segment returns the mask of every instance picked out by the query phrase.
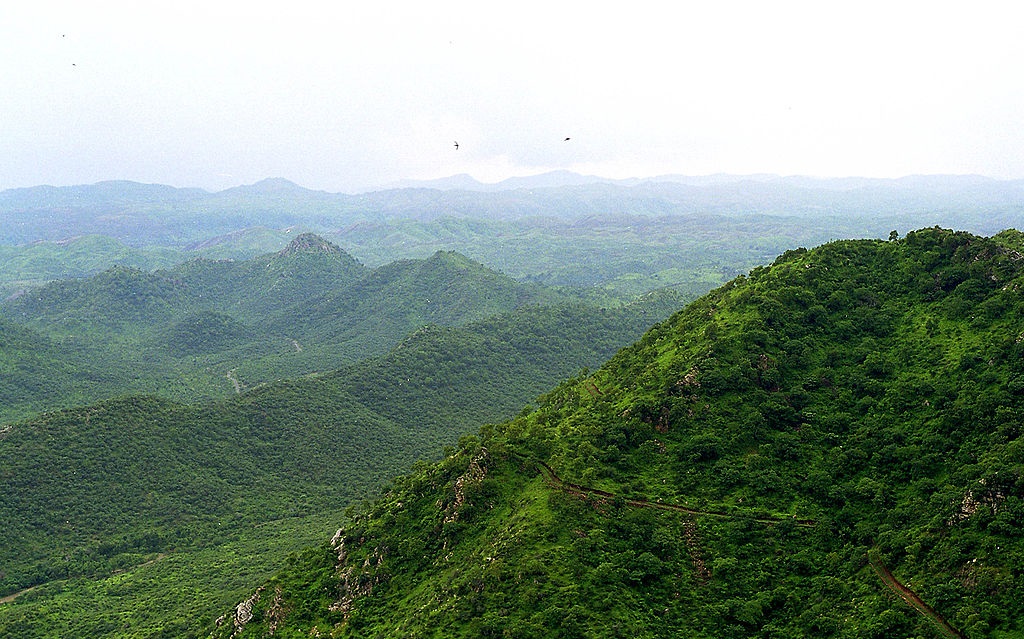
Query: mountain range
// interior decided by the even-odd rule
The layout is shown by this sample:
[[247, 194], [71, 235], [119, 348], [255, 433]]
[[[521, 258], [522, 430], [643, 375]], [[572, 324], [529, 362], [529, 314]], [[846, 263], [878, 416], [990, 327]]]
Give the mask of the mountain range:
[[[1019, 215], [1024, 200], [1024, 181], [1001, 181], [972, 176], [917, 176], [891, 180], [859, 178], [832, 179], [768, 176], [714, 176], [698, 178], [667, 176], [640, 181], [610, 181], [560, 172], [510, 180], [480, 191], [480, 184], [457, 178], [412, 188], [399, 188], [351, 195], [310, 190], [278, 177], [217, 192], [124, 182], [111, 182], [69, 187], [44, 186], [0, 191], [0, 243], [23, 244], [41, 240], [55, 241], [96, 233], [138, 245], [187, 246], [215, 236], [257, 226], [283, 229], [294, 226], [322, 233], [365, 222], [378, 223], [400, 218], [427, 221], [448, 217], [489, 220], [546, 217], [561, 219], [607, 214], [664, 215], [719, 215], [860, 216], [911, 215], [983, 209], [991, 216]], [[970, 228], [984, 232], [993, 228]]]
[[166, 269], [196, 258], [246, 260], [280, 250], [302, 232], [316, 232], [368, 266], [377, 267], [404, 259], [424, 259], [439, 251], [455, 251], [517, 279], [558, 286], [597, 286], [624, 299], [655, 288], [672, 287], [699, 295], [795, 246], [813, 246], [841, 238], [886, 237], [892, 232], [938, 225], [988, 235], [1024, 225], [1024, 190], [1020, 181], [999, 181], [973, 176], [913, 176], [896, 180], [858, 178], [823, 179], [761, 175], [692, 177], [678, 176], [619, 182], [558, 172], [494, 185], [490, 190], [457, 189], [415, 187], [351, 195], [308, 190], [280, 178], [218, 192], [121, 182], [71, 187], [38, 187], [0, 192], [0, 297], [8, 297], [49, 281], [92, 276], [115, 265], [147, 270]]
[[682, 302], [669, 291], [603, 307], [579, 295], [515, 281], [453, 252], [369, 269], [317, 235], [301, 235], [280, 251], [245, 261], [196, 260], [162, 272], [117, 267], [87, 279], [51, 283], [0, 305], [0, 473], [6, 490], [0, 492], [0, 635], [7, 637], [73, 637], [183, 636], [199, 631], [207, 617], [298, 550], [322, 536], [347, 507], [417, 460], [433, 458], [484, 422], [505, 419], [563, 377], [600, 363]]
[[0, 522], [0, 634], [6, 637], [463, 636], [579, 637], [584, 636], [1024, 636], [1020, 564], [1024, 464], [1019, 439], [1022, 235], [1003, 227], [1021, 226], [1021, 184], [967, 176], [920, 176], [893, 181], [716, 176], [617, 183], [558, 173], [476, 190], [467, 182], [348, 195], [309, 191], [279, 178], [218, 193], [127, 183], [0, 192]]

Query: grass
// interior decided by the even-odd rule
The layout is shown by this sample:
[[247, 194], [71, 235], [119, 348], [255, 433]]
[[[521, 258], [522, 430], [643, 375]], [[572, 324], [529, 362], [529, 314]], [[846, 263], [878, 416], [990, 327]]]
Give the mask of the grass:
[[98, 579], [73, 579], [50, 582], [24, 593], [13, 601], [0, 605], [0, 635], [10, 639], [84, 637], [111, 634], [127, 639], [195, 636], [216, 616], [231, 608], [282, 565], [289, 554], [311, 544], [320, 543], [329, 538], [344, 517], [339, 511], [280, 520], [257, 526], [248, 537], [192, 551], [147, 557], [135, 567]]

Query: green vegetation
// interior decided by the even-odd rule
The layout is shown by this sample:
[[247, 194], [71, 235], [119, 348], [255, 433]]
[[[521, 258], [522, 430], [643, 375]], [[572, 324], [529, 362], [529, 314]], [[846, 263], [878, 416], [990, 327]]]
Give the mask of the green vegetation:
[[[988, 239], [934, 228], [910, 233], [904, 239], [832, 242], [810, 251], [795, 250], [694, 302], [595, 371], [566, 381], [516, 418], [465, 437], [439, 462], [421, 464], [351, 516], [331, 542], [291, 556], [284, 569], [210, 626], [214, 637], [587, 637], [764, 637], [1024, 636], [1024, 452], [1020, 395], [1024, 373], [1024, 304], [1022, 300], [1024, 236], [1012, 230]], [[891, 589], [902, 583], [950, 626], [945, 630]], [[880, 579], [879, 564], [893, 577]]]
[[[5, 522], [0, 545], [0, 597], [35, 588], [0, 607], [0, 635], [7, 637], [135, 637], [180, 636], [193, 633], [213, 615], [280, 566], [285, 556], [331, 534], [344, 509], [419, 459], [433, 456], [485, 422], [505, 419], [554, 383], [581, 368], [598, 365], [680, 304], [676, 296], [659, 294], [616, 309], [601, 310], [581, 304], [528, 306], [456, 327], [426, 326], [406, 337], [385, 354], [329, 373], [268, 384], [227, 400], [190, 406], [151, 396], [133, 396], [51, 413], [0, 427], [0, 520]], [[205, 312], [170, 325], [182, 340], [171, 342], [193, 353], [201, 336], [209, 349], [237, 327], [222, 314]], [[28, 348], [46, 341], [30, 330], [4, 324], [4, 336]], [[462, 257], [445, 255], [438, 259], [470, 268]], [[139, 317], [162, 305], [144, 303]]]
[[[84, 243], [75, 258], [93, 278], [59, 281], [3, 301], [0, 312], [0, 635], [14, 637], [304, 636], [743, 637], [1024, 636], [1024, 448], [1020, 443], [1024, 308], [1019, 299], [1024, 236], [1010, 230], [989, 238], [931, 228], [882, 240], [839, 241], [793, 251], [726, 284], [662, 322], [689, 297], [752, 267], [782, 246], [817, 245], [836, 234], [880, 235], [880, 219], [850, 218], [832, 232], [826, 218], [736, 216], [721, 208], [698, 218], [659, 218], [668, 200], [651, 200], [626, 213], [483, 219], [495, 200], [472, 216], [454, 216], [479, 200], [456, 194], [410, 221], [348, 200], [355, 224], [336, 225], [330, 197], [270, 183], [271, 206], [252, 193], [222, 194], [219, 207], [262, 201], [272, 221], [298, 200], [300, 217], [314, 227], [344, 228], [328, 236], [266, 231], [192, 248], [230, 259], [191, 259], [152, 246], [131, 249], [96, 237], [0, 252], [0, 261]], [[94, 224], [135, 223], [203, 194], [166, 191], [134, 220], [97, 217]], [[15, 286], [65, 274], [45, 254]], [[394, 211], [423, 206], [423, 192], [392, 192]], [[187, 227], [185, 214], [167, 217], [161, 241]], [[411, 465], [374, 501], [345, 512]], [[114, 268], [86, 258], [121, 252]], [[615, 201], [594, 196], [583, 208]], [[634, 292], [658, 290], [628, 304]]]
[[[57, 281], [0, 304], [4, 346], [0, 353], [0, 369], [8, 373], [0, 383], [0, 422], [28, 416], [37, 411], [74, 406], [131, 393], [151, 394], [182, 401], [217, 399], [278, 379], [334, 370], [386, 352], [407, 335], [425, 325], [457, 326], [527, 307], [590, 300], [594, 314], [600, 312], [596, 305], [621, 303], [595, 293], [560, 290], [520, 283], [453, 252], [440, 252], [421, 260], [403, 260], [369, 270], [336, 246], [312, 234], [302, 234], [281, 251], [243, 261], [192, 260], [169, 270], [151, 272], [118, 266], [87, 279]], [[669, 290], [665, 297], [679, 303]]]
[[116, 265], [149, 271], [198, 258], [243, 260], [279, 250], [302, 231], [315, 232], [333, 241], [368, 266], [376, 267], [402, 259], [424, 259], [438, 251], [454, 250], [518, 279], [553, 285], [597, 285], [627, 297], [665, 286], [682, 286], [686, 292], [701, 294], [795, 246], [814, 246], [838, 238], [886, 237], [890, 230], [940, 225], [986, 234], [1023, 225], [1024, 195], [1020, 184], [967, 176], [923, 177], [894, 180], [818, 180], [799, 178], [714, 176], [706, 179], [672, 177], [641, 183], [593, 183], [552, 187], [559, 181], [520, 181], [518, 187], [483, 192], [413, 188], [352, 195], [313, 192], [280, 179], [215, 193], [125, 182], [59, 188], [41, 187], [0, 192], [0, 299], [51, 280], [91, 276]]

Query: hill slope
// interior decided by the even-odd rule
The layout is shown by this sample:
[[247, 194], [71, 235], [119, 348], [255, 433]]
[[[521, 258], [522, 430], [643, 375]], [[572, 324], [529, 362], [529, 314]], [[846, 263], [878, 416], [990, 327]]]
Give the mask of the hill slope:
[[896, 241], [844, 241], [790, 253], [688, 306], [593, 374], [565, 382], [522, 416], [462, 440], [459, 449], [437, 464], [423, 465], [349, 520], [329, 543], [309, 550], [215, 624], [214, 636], [678, 637], [821, 636], [854, 637], [926, 636], [1017, 637], [1024, 635], [1024, 444], [1021, 438], [1024, 316], [1021, 233], [1006, 232], [990, 239], [928, 228]]
[[[603, 311], [580, 305], [525, 308], [458, 327], [426, 326], [386, 354], [331, 373], [271, 384], [225, 401], [191, 407], [152, 397], [129, 397], [40, 416], [32, 420], [0, 426], [0, 522], [0, 598], [24, 591], [14, 602], [0, 604], [0, 635], [7, 637], [180, 637], [196, 631], [205, 620], [262, 580], [291, 553], [327, 535], [344, 508], [419, 459], [433, 457], [484, 422], [505, 419], [542, 390], [581, 367], [596, 365], [638, 336], [656, 318], [667, 317], [666, 300], [651, 299], [632, 307]], [[13, 336], [25, 344], [33, 335], [27, 332]]]
[[[271, 380], [336, 369], [386, 352], [409, 333], [427, 324], [458, 326], [526, 306], [567, 302], [576, 296], [531, 284], [522, 284], [455, 253], [441, 252], [422, 260], [404, 260], [369, 270], [335, 245], [313, 234], [302, 234], [278, 252], [243, 261], [194, 260], [165, 271], [150, 272], [118, 266], [89, 279], [58, 281], [0, 305], [0, 317], [8, 346], [0, 355], [0, 365], [13, 374], [0, 384], [0, 423], [40, 410], [71, 406], [130, 393], [149, 393], [175, 400], [192, 401], [223, 397]], [[23, 329], [45, 340], [45, 346], [31, 342]], [[46, 376], [38, 374], [50, 362]]]

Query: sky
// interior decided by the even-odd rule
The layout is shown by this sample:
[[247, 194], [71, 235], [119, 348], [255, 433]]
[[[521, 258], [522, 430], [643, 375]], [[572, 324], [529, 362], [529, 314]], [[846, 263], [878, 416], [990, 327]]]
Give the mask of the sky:
[[560, 169], [612, 178], [687, 175], [770, 173], [785, 175], [893, 177], [915, 174], [977, 174], [1004, 179], [1024, 178], [1024, 20], [1013, 2], [906, 2], [684, 1], [630, 2], [392, 0], [313, 2], [150, 0], [143, 2], [33, 0], [0, 5], [0, 189], [47, 184], [59, 186], [118, 179], [218, 190], [275, 176], [330, 192], [356, 192], [409, 180], [468, 174], [484, 183]]

